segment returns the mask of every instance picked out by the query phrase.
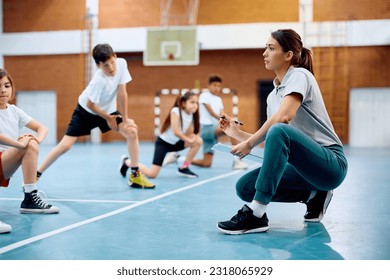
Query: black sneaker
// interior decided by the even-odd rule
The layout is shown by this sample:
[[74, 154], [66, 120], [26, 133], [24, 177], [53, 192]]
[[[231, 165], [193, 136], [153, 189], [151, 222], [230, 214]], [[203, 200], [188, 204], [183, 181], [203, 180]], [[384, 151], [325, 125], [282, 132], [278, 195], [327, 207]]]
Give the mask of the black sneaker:
[[30, 193], [24, 193], [24, 199], [21, 204], [20, 211], [20, 213], [35, 213], [52, 214], [56, 214], [59, 212], [59, 208], [56, 207], [49, 204], [45, 203], [39, 195], [37, 190], [35, 190]]
[[126, 165], [126, 160], [129, 158], [125, 155], [122, 155], [121, 158], [119, 167], [119, 171], [122, 176], [122, 177], [126, 177], [127, 170], [130, 168]]
[[268, 230], [268, 219], [266, 213], [260, 218], [253, 215], [253, 211], [245, 204], [238, 212], [235, 216], [234, 216], [228, 221], [218, 222], [218, 229], [222, 232], [228, 234], [240, 234], [255, 233], [264, 232]]
[[317, 191], [316, 195], [311, 199], [307, 202], [305, 203], [307, 207], [307, 211], [305, 215], [304, 216], [304, 220], [307, 222], [320, 222], [322, 219], [332, 198], [333, 194], [333, 191]]
[[37, 171], [36, 177], [36, 181], [37, 183], [40, 177], [41, 177], [42, 173]]
[[191, 178], [198, 178], [198, 175], [193, 172], [187, 167], [183, 169], [180, 169], [179, 167], [177, 174], [180, 176]]

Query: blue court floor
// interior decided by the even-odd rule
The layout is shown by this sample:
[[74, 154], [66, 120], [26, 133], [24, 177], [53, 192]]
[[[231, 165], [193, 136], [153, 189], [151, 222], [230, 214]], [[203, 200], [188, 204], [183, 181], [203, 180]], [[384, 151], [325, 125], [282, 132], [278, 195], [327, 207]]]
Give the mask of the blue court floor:
[[[119, 175], [118, 168], [120, 156], [126, 152], [126, 146], [123, 142], [103, 144], [77, 144], [51, 167], [47, 171], [39, 181], [39, 189], [45, 192], [48, 201], [61, 209], [59, 215], [19, 214], [19, 207], [23, 196], [21, 170], [14, 175], [9, 188], [0, 188], [0, 220], [12, 225], [13, 231], [7, 234], [0, 234], [0, 260], [344, 260], [390, 260], [390, 254], [390, 202], [390, 149], [360, 148], [345, 147], [349, 163], [349, 173], [343, 185], [335, 190], [333, 199], [322, 222], [309, 224], [302, 221], [306, 206], [302, 204], [271, 203], [267, 211], [270, 229], [265, 233], [234, 236], [224, 235], [217, 230], [216, 225], [218, 221], [230, 219], [244, 204], [235, 196], [235, 181], [247, 171], [234, 171], [231, 167], [233, 159], [230, 155], [218, 152], [214, 158], [213, 167], [208, 169], [192, 167], [194, 171], [200, 175], [198, 179], [186, 179], [176, 175], [177, 166], [173, 164], [164, 167], [155, 182], [157, 186], [154, 190], [131, 189], [127, 185], [127, 180]], [[153, 142], [141, 143], [141, 162], [151, 164], [154, 147]], [[53, 146], [41, 146], [41, 160]], [[246, 160], [252, 169], [260, 164]]]

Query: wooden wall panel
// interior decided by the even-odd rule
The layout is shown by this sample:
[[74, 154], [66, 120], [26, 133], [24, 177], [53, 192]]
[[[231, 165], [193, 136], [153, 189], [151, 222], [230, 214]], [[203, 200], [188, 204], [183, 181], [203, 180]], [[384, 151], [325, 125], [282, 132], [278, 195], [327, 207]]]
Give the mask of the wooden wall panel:
[[58, 0], [54, 1], [50, 0], [25, 0], [21, 1], [9, 0], [3, 0], [3, 28], [4, 32], [20, 32], [43, 31], [71, 30], [84, 29], [85, 27], [85, 18], [86, 14], [85, 1], [75, 0]]
[[[86, 8], [85, 1], [75, 0], [27, 0], [21, 1], [3, 0], [3, 26], [4, 32], [19, 32], [84, 29], [85, 25]], [[273, 1], [261, 0], [223, 0], [200, 1], [197, 24], [226, 24], [260, 22], [290, 22], [299, 20], [299, 0], [277, 0]], [[147, 0], [143, 1], [135, 0], [99, 0], [99, 28], [141, 27], [150, 26], [160, 26], [161, 0]], [[355, 0], [313, 0], [313, 16], [316, 21], [375, 19], [390, 19], [390, 5], [388, 0], [361, 0], [358, 5]], [[183, 15], [183, 0], [175, 0], [172, 9], [175, 15]]]
[[372, 47], [357, 47], [349, 48], [350, 58], [350, 69], [351, 73], [350, 78], [350, 82], [351, 88], [364, 87], [390, 87], [390, 80], [389, 76], [390, 66], [390, 46], [374, 46]]
[[[290, 22], [299, 20], [299, 0], [277, 0], [273, 1], [261, 0], [226, 0], [222, 1], [218, 0], [209, 0], [205, 1], [200, 1], [197, 20], [197, 24], [221, 24], [242, 23], [265, 22]], [[147, 0], [143, 1], [133, 0], [118, 0], [114, 1], [108, 0], [99, 0], [99, 28], [106, 28], [133, 27], [156, 26], [160, 26], [161, 6], [161, 0]], [[186, 15], [183, 11], [183, 0], [173, 0], [172, 15], [181, 16]], [[179, 20], [175, 25], [181, 25]], [[170, 24], [175, 24], [175, 22], [170, 22]]]
[[99, 28], [110, 28], [131, 27], [160, 26], [160, 6], [161, 0], [147, 0], [143, 1], [135, 0], [99, 0]]
[[83, 57], [76, 55], [57, 55], [53, 56], [21, 56], [5, 57], [5, 67], [8, 71], [15, 81], [16, 86], [16, 90], [54, 90], [57, 94], [57, 135], [60, 140], [65, 132], [71, 116], [76, 105], [78, 97], [84, 86], [84, 78]]
[[207, 1], [200, 1], [198, 20], [197, 24], [221, 24], [242, 23], [265, 22], [290, 22], [299, 20], [299, 0], [276, 0], [272, 1], [264, 0], [248, 0], [244, 1], [240, 0], [226, 0], [222, 1], [216, 0], [209, 0]]
[[360, 1], [352, 0], [313, 0], [313, 17], [314, 21], [334, 21], [357, 20], [382, 19], [390, 19], [390, 0], [358, 0]]

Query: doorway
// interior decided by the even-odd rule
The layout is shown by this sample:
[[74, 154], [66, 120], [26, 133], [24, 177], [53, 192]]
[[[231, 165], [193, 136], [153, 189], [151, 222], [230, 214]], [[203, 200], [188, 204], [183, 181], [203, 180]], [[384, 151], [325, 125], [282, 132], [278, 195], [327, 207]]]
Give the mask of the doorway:
[[[56, 92], [52, 91], [17, 91], [16, 96], [16, 105], [24, 111], [34, 119], [40, 122], [46, 126], [49, 131], [47, 136], [45, 140], [42, 144], [48, 144], [55, 145], [57, 142], [57, 131], [56, 108]], [[32, 132], [27, 128], [23, 128], [20, 133], [23, 134]]]
[[356, 88], [351, 90], [350, 95], [350, 138], [349, 145], [357, 147], [390, 147], [390, 128], [389, 124], [390, 120], [390, 88]]
[[266, 101], [268, 96], [270, 92], [274, 89], [273, 80], [258, 80], [257, 84], [258, 92], [258, 98], [260, 106], [259, 115], [259, 119], [260, 127], [262, 126], [267, 119], [267, 105]]

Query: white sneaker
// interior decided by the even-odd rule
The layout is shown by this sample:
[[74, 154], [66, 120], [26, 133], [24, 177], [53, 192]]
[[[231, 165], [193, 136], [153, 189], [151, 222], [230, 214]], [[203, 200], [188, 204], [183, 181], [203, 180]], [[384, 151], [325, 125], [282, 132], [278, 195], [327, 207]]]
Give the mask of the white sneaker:
[[12, 229], [13, 228], [9, 225], [0, 221], [0, 233], [7, 233], [11, 231]]
[[235, 159], [237, 160], [234, 160], [232, 168], [235, 170], [243, 170], [248, 168], [248, 164], [247, 164], [241, 160], [239, 159]]
[[184, 156], [178, 155], [177, 162], [178, 165], [180, 166], [185, 162], [186, 156]]
[[162, 166], [165, 166], [172, 163], [177, 163], [177, 160], [180, 155], [176, 152], [171, 152], [167, 153], [164, 159]]

